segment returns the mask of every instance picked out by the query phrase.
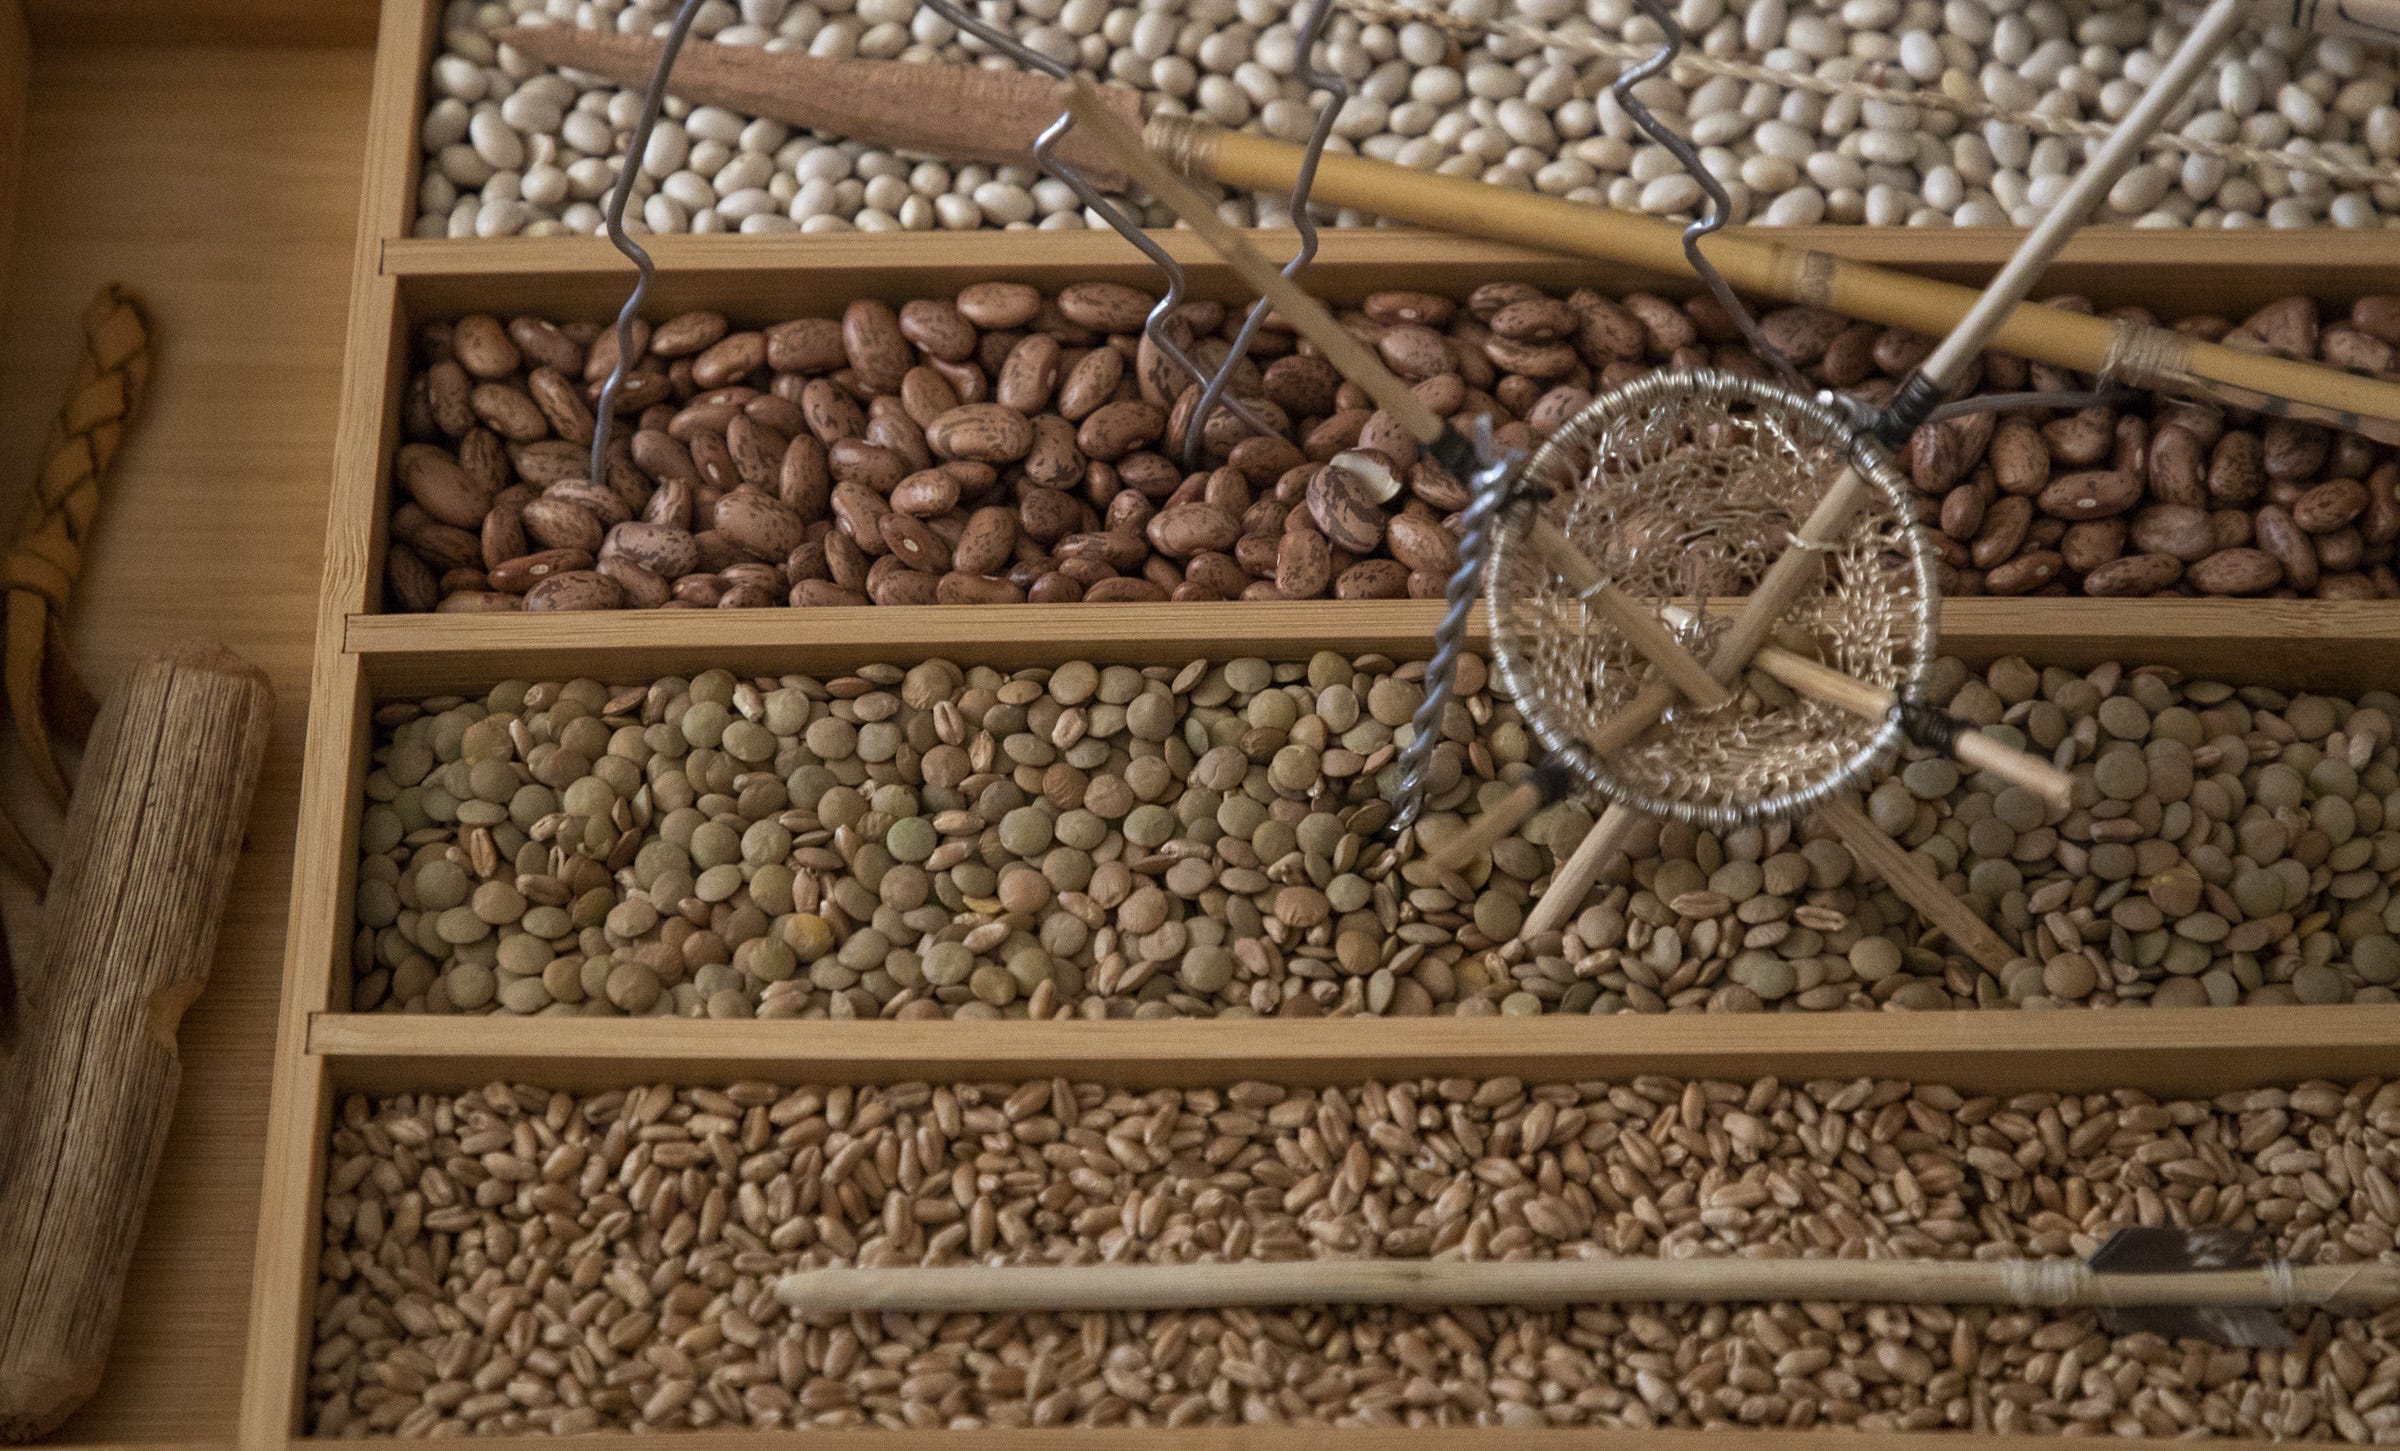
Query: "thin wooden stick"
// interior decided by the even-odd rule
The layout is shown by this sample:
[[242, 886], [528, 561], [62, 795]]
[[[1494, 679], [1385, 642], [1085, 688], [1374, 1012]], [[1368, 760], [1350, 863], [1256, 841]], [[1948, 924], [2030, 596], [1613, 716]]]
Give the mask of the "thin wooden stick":
[[1686, 698], [1706, 707], [1717, 707], [1733, 699], [1730, 691], [1673, 638], [1653, 613], [1604, 580], [1591, 560], [1555, 525], [1537, 515], [1528, 527], [1528, 544], [1584, 599], [1594, 605], [1626, 636], [1630, 644]]
[[1572, 853], [1553, 870], [1552, 881], [1522, 923], [1517, 940], [1527, 941], [1558, 931], [1578, 910], [1608, 860], [1625, 847], [1641, 816], [1627, 808], [1611, 804], [1604, 811]]
[[[1762, 673], [1811, 698], [1866, 719], [1879, 721], [1888, 718], [1896, 703], [1893, 694], [1782, 645], [1770, 643], [1761, 647], [1750, 663]], [[1991, 774], [2034, 793], [2055, 806], [2064, 807], [2072, 803], [2073, 777], [2043, 758], [2012, 748], [1975, 728], [1963, 725], [1949, 749], [1965, 766]], [[1661, 613], [1678, 625], [1691, 619], [1691, 611], [1670, 604]]]
[[1881, 829], [1850, 798], [1837, 796], [1820, 803], [1814, 813], [1858, 859], [1877, 874], [1925, 920], [1941, 930], [1959, 950], [1996, 977], [2024, 954], [1999, 937], [1980, 916], [1948, 890], [1914, 854]]
[[2249, 0], [2210, 0], [2208, 7], [2132, 105], [2014, 252], [1974, 305], [1917, 369], [1943, 395], [1957, 387], [1997, 332], [2119, 179], [2140, 159], [2150, 137], [2167, 122], [2172, 110], [2242, 25]]
[[1932, 1261], [1723, 1257], [1678, 1259], [1584, 1259], [1547, 1261], [1333, 1260], [1156, 1265], [1114, 1264], [821, 1269], [785, 1276], [774, 1291], [781, 1304], [799, 1313], [997, 1313], [1149, 1310], [1300, 1305], [1494, 1305], [1548, 1307], [1590, 1304], [1803, 1301], [2030, 1306], [2337, 1306], [2368, 1312], [2400, 1301], [2400, 1267], [2373, 1264], [2256, 1266], [2242, 1269], [2103, 1274], [2073, 1260]]
[[[2157, 327], [2019, 303], [1991, 334], [1991, 349], [2083, 373], [2108, 373], [2127, 386], [2194, 395], [2361, 432], [2384, 442], [2400, 442], [2400, 383], [2265, 354], [2250, 354]], [[1349, 207], [1394, 221], [1680, 276], [1689, 274], [1678, 224], [1494, 187], [1472, 179], [1419, 172], [1361, 156], [1328, 152], [1322, 159], [1312, 194], [1320, 205]], [[1978, 290], [1792, 245], [1735, 229], [1708, 239], [1707, 255], [1736, 290], [1939, 337], [1966, 318], [1982, 294]], [[1262, 135], [1226, 131], [1190, 116], [1157, 116], [1145, 128], [1150, 144], [1185, 174], [1239, 189], [1279, 194], [1288, 191], [1305, 155], [1300, 147]]]

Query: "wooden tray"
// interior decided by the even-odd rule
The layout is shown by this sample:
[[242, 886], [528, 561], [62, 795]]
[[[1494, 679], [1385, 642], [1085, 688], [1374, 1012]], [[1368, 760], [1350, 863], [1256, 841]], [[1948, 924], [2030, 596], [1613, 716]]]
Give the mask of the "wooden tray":
[[[0, 506], [29, 480], [84, 300], [100, 280], [123, 279], [153, 305], [162, 355], [148, 414], [123, 458], [72, 622], [78, 660], [103, 682], [152, 642], [179, 630], [215, 633], [271, 670], [280, 696], [274, 738], [210, 988], [184, 1023], [185, 1088], [105, 1383], [58, 1443], [90, 1447], [233, 1445], [254, 1239], [268, 1312], [290, 1316], [305, 1294], [306, 1264], [287, 1257], [317, 1234], [308, 1210], [324, 1082], [432, 1083], [507, 1071], [561, 1080], [682, 1072], [703, 1080], [819, 1054], [849, 1077], [939, 1070], [954, 1051], [1032, 1061], [1060, 1046], [1053, 1038], [961, 1045], [946, 1024], [894, 1031], [861, 1063], [848, 1045], [734, 1024], [722, 1038], [683, 1042], [696, 1024], [620, 1045], [530, 1043], [513, 1059], [476, 1023], [437, 1044], [411, 1043], [389, 1022], [316, 1015], [305, 998], [276, 1041], [289, 880], [328, 859], [323, 832], [297, 837], [303, 730], [312, 694], [323, 703], [312, 745], [338, 779], [311, 796], [309, 821], [348, 809], [347, 755], [364, 681], [391, 693], [536, 665], [528, 639], [464, 628], [412, 646], [373, 633], [425, 622], [362, 618], [377, 510], [354, 502], [332, 525], [334, 562], [320, 591], [317, 536], [331, 477], [353, 502], [380, 471], [333, 451], [337, 411], [375, 447], [396, 299], [404, 285], [427, 316], [467, 281], [547, 268], [545, 305], [614, 306], [625, 266], [599, 243], [402, 243], [413, 209], [416, 99], [435, 6], [426, 0], [24, 0], [34, 48], [27, 91], [12, 0], [0, 0], [0, 114], [27, 116], [7, 310], [13, 344], [0, 373]], [[1777, 1043], [1829, 1064], [1832, 1034], [1853, 1066], [1910, 1072], [1935, 1051], [1945, 1073], [2194, 1086], [2393, 1069], [2389, 1011], [2293, 1009], [2170, 1022], [2165, 1014], [2050, 1018], [2046, 1043], [2010, 1021], [1811, 1021], [1776, 1030]], [[2053, 281], [2120, 298], [2231, 309], [2295, 288], [2337, 297], [2400, 286], [2400, 252], [2375, 235], [2146, 235], [2086, 237]], [[2354, 612], [2337, 639], [2305, 608], [2203, 606], [2203, 620], [2160, 622], [2197, 659], [2278, 659], [2287, 640], [2322, 640], [2296, 671], [2335, 685], [2389, 666], [2392, 649], [2383, 617]], [[816, 295], [875, 290], [881, 256], [854, 244], [801, 250], [766, 239], [677, 239], [661, 247], [672, 288], [692, 267], [753, 274], [762, 306], [776, 303], [774, 272], [821, 263], [841, 274]], [[1174, 1061], [1301, 1075], [1324, 1039], [1230, 1045], [1214, 1024], [1186, 1024], [1168, 1041], [1141, 1027], [1073, 1049], [1080, 1072]], [[1830, 239], [1845, 253], [1947, 276], [1979, 276], [2006, 250], [2004, 235], [1844, 232]], [[1757, 1042], [1704, 1025], [1645, 1019], [1574, 1051], [1642, 1053], [1700, 1070], [1696, 1049]], [[716, 615], [631, 640], [664, 660], [684, 641], [763, 661], [805, 627], [779, 614], [743, 637]], [[1053, 237], [985, 236], [948, 254], [954, 278], [1039, 260]], [[1333, 241], [1377, 266], [1477, 255], [1452, 243], [1345, 234]], [[290, 1366], [278, 1365], [246, 1445], [291, 1441]], [[1571, 1061], [1551, 1034], [1582, 1025], [1529, 1023], [1499, 1047], [1522, 1069]], [[1381, 1034], [1385, 1063], [1420, 1071], [1473, 1044]], [[1093, 649], [1132, 650], [1124, 618], [1089, 611], [1067, 622]], [[1467, 1432], [1412, 1436], [1423, 1447], [1523, 1447], [1522, 1434]], [[266, 1218], [259, 1214], [270, 1073], [281, 1083]], [[977, 1442], [1007, 1448], [1114, 1445], [1113, 1438], [1006, 1434]], [[2044, 622], [2046, 646], [2107, 649], [2105, 630]], [[1611, 1433], [1615, 1445], [1697, 1451], [1689, 1434]], [[352, 386], [338, 391], [342, 317], [356, 297]], [[1543, 275], [1632, 285], [1606, 269], [1549, 262]], [[763, 1445], [753, 1434], [695, 1433], [678, 1444], [696, 1448]], [[1934, 1451], [1957, 1437], [1887, 1436], [1876, 1448]], [[594, 616], [571, 627], [598, 641], [639, 622]], [[294, 948], [295, 980], [323, 982], [326, 958]], [[1178, 614], [1154, 626], [1188, 654], [1194, 625]], [[341, 1036], [354, 1023], [390, 1035], [365, 1054]], [[1380, 1451], [1389, 1437], [1338, 1431], [1331, 1445]], [[896, 638], [916, 645], [953, 627], [928, 618]], [[1195, 1448], [1251, 1444], [1237, 1432], [1181, 1438]], [[1121, 250], [1105, 258], [1121, 277], [1142, 272]], [[0, 159], [16, 160], [16, 139], [0, 128]], [[1763, 1431], [1753, 1444], [1791, 1446], [1797, 1438]], [[2245, 638], [2212, 655], [2220, 626]], [[939, 285], [930, 257], [913, 286]]]
[[[260, 1449], [300, 1442], [325, 1131], [339, 1091], [463, 1086], [500, 1076], [575, 1087], [734, 1077], [878, 1082], [917, 1076], [1084, 1076], [1130, 1083], [1204, 1083], [1256, 1076], [1325, 1083], [1421, 1072], [1602, 1076], [1637, 1072], [1920, 1076], [1973, 1087], [2137, 1088], [2198, 1093], [2312, 1077], [2400, 1073], [2400, 1007], [2167, 1010], [2032, 1015], [1423, 1020], [1360, 1029], [1357, 1023], [848, 1024], [418, 1018], [345, 1012], [355, 823], [376, 701], [527, 676], [633, 678], [715, 664], [746, 670], [823, 668], [934, 655], [1012, 665], [1084, 657], [1143, 663], [1247, 652], [1292, 659], [1322, 647], [1421, 655], [1435, 611], [1423, 603], [784, 611], [520, 617], [378, 615], [388, 470], [413, 323], [484, 308], [595, 317], [615, 309], [630, 278], [625, 262], [598, 240], [408, 241], [418, 169], [415, 118], [439, 0], [385, 0], [311, 680], [312, 711], [302, 788], [239, 1438]], [[2248, 682], [2358, 691], [2400, 672], [2400, 605], [2255, 601], [2040, 601], [1959, 600], [1944, 609], [1944, 648], [1977, 660], [2008, 652], [2069, 666], [2122, 657]], [[657, 313], [707, 305], [753, 320], [835, 308], [856, 295], [906, 299], [997, 276], [1053, 287], [1096, 276], [1144, 284], [1153, 272], [1115, 238], [1088, 234], [658, 238]], [[2400, 286], [2400, 251], [2367, 236], [2098, 232], [2077, 241], [2050, 286], [2171, 311], [2242, 310], [2297, 289], [2340, 300]], [[1395, 285], [1450, 291], [1500, 276], [1683, 292], [1678, 282], [1468, 242], [1393, 232], [1328, 233], [1313, 284], [1338, 297]], [[1814, 246], [1963, 281], [1990, 274], [2013, 235], [1823, 229], [1795, 235]], [[1336, 1444], [1492, 1447], [1567, 1443], [1573, 1433], [1429, 1433], [1402, 1437], [1335, 1432]], [[1106, 1438], [1198, 1447], [1300, 1447], [1326, 1432], [1229, 1430]], [[1238, 295], [1225, 271], [1173, 236], [1202, 296]], [[1094, 1444], [1070, 1433], [987, 1433], [969, 1444], [1022, 1448]], [[681, 1438], [693, 1447], [767, 1446], [789, 1433], [705, 1432]], [[834, 1446], [896, 1444], [868, 1431], [812, 1436]], [[1661, 1431], [1627, 1441], [1693, 1449], [1691, 1433]], [[1872, 1437], [1914, 1451], [1961, 1437]]]

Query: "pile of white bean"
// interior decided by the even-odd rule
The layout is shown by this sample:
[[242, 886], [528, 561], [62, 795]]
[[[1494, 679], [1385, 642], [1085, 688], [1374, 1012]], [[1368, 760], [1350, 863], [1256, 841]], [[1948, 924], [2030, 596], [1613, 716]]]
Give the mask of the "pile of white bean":
[[[2146, 6], [2033, 0], [1679, 0], [1696, 56], [1831, 83], [1940, 94], [1960, 105], [1920, 104], [1785, 86], [1697, 67], [1646, 83], [1644, 101], [1694, 143], [1731, 192], [1738, 220], [1770, 224], [2029, 225], [2058, 197], [2087, 144], [2055, 123], [2110, 123], [2132, 104], [2182, 34], [2182, 17]], [[1319, 57], [1353, 85], [1333, 145], [1402, 164], [1661, 215], [1687, 215], [1701, 191], [1667, 151], [1646, 141], [1606, 92], [1624, 43], [1656, 38], [1625, 0], [1449, 0], [1465, 29], [1363, 18], [1338, 6]], [[2351, 42], [2272, 28], [2239, 41], [2175, 122], [2182, 138], [2247, 153], [2159, 150], [2119, 182], [2099, 220], [2149, 226], [2384, 226], [2400, 212], [2400, 123], [2393, 58]], [[586, 89], [494, 46], [492, 32], [527, 21], [645, 31], [664, 27], [676, 0], [450, 0], [424, 115], [420, 237], [592, 233], [639, 105], [636, 93], [607, 85]], [[907, 230], [1090, 224], [1065, 184], [1016, 168], [919, 161], [729, 111], [672, 101], [648, 148], [629, 220], [652, 232]], [[1295, 0], [980, 0], [979, 11], [1044, 53], [1148, 94], [1150, 106], [1302, 140], [1315, 116], [1298, 71]], [[708, 0], [694, 29], [701, 38], [830, 56], [966, 63], [981, 49], [910, 0]], [[1276, 226], [1288, 217], [1279, 199], [1233, 197], [1222, 208], [1232, 221]], [[2391, 171], [2391, 182], [2294, 170], [2274, 155], [2312, 155], [2353, 172]], [[1961, 106], [2041, 120], [1977, 119]]]

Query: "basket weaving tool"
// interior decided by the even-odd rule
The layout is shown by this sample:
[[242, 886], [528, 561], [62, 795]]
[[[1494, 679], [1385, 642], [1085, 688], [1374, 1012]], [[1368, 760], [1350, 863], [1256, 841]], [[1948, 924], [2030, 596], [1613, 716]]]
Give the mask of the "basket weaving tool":
[[[1506, 514], [1524, 522], [1537, 549], [1546, 543], [1563, 572], [1583, 573], [1591, 568], [1562, 536], [1539, 521], [1538, 507], [1515, 497], [1523, 476], [1507, 461], [1480, 457], [1477, 449], [1436, 415], [1307, 293], [1280, 275], [1182, 181], [1141, 148], [1138, 136], [1102, 104], [1087, 81], [1070, 88], [1069, 108], [1115, 155], [1120, 166], [1170, 206], [1336, 368], [1386, 410], [1442, 465], [1471, 483], [1484, 519]], [[1893, 886], [1997, 973], [2016, 955], [1923, 869], [1900, 868]], [[1404, 780], [1420, 780], [1436, 738], [1449, 683], [1447, 665], [1464, 639], [1465, 609], [1455, 607], [1444, 622], [1415, 739], [1402, 761]], [[1909, 860], [1896, 844], [1871, 840], [1882, 834], [1860, 813], [1838, 811], [1827, 819], [1863, 858], [1884, 862]], [[1690, 680], [1701, 673], [1659, 629], [1642, 635], [1667, 670]], [[1604, 600], [1619, 619], [1654, 620], [1645, 607], [1600, 582], [1577, 592]], [[1472, 543], [1462, 546], [1462, 565], [1453, 582], [1453, 602], [1472, 599], [1482, 561]], [[1577, 742], [1558, 742], [1562, 755], [1589, 756]], [[2047, 767], [2028, 760], [2023, 770], [2036, 779]], [[1404, 815], [1414, 793], [1404, 786]], [[1470, 519], [1466, 532], [1472, 538], [1480, 526]]]

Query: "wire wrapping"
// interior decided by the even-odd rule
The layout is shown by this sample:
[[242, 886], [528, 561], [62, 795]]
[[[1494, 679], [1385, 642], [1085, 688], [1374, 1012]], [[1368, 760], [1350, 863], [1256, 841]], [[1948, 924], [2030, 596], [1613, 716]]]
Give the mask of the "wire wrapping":
[[1704, 256], [1699, 242], [1728, 224], [1733, 209], [1730, 194], [1689, 141], [1657, 119], [1635, 93], [1639, 84], [1668, 72], [1686, 45], [1685, 32], [1662, 0], [1634, 0], [1640, 11], [1662, 30], [1662, 44], [1653, 54], [1622, 72], [1610, 88], [1617, 103], [1643, 132], [1670, 154], [1701, 189], [1709, 205], [1681, 234], [1681, 245], [1688, 264], [1735, 323], [1749, 347], [1791, 387], [1805, 391], [1807, 384], [1788, 356], [1767, 338], [1753, 315], [1712, 262]]
[[[1289, 202], [1292, 225], [1299, 238], [1297, 249], [1281, 271], [1288, 278], [1296, 278], [1313, 260], [1318, 248], [1318, 229], [1308, 210], [1318, 167], [1336, 121], [1351, 93], [1346, 80], [1337, 73], [1319, 69], [1312, 58], [1315, 45], [1332, 8], [1332, 0], [1313, 0], [1297, 36], [1298, 69], [1305, 84], [1330, 95], [1319, 111], [1295, 176]], [[1204, 463], [1204, 431], [1271, 307], [1262, 297], [1253, 305], [1214, 374], [1208, 378], [1187, 429], [1184, 454], [1186, 469], [1197, 471]]]
[[[1499, 517], [1518, 500], [1516, 489], [1518, 478], [1509, 460], [1489, 460], [1472, 471], [1470, 501], [1459, 522], [1459, 563], [1446, 584], [1446, 610], [1435, 632], [1434, 648], [1426, 667], [1425, 694], [1412, 718], [1412, 738], [1398, 760], [1399, 783], [1390, 830], [1396, 833], [1418, 821], [1426, 806], [1431, 762], [1440, 737], [1442, 721], [1454, 693], [1457, 662], [1464, 652], [1472, 608], [1482, 592], [1485, 568]], [[1459, 435], [1447, 434], [1441, 442], [1454, 457], [1442, 463], [1454, 471], [1466, 460]], [[1488, 416], [1479, 431], [1476, 454], [1489, 453]]]
[[624, 215], [636, 178], [665, 99], [667, 80], [705, 0], [685, 0], [673, 21], [653, 76], [645, 91], [638, 123], [631, 133], [605, 216], [606, 233], [613, 246], [636, 265], [637, 279], [615, 322], [617, 356], [594, 407], [595, 424], [590, 459], [590, 482], [604, 486], [608, 478], [607, 457], [618, 395], [632, 368], [635, 352], [633, 328], [656, 274], [655, 262], [624, 228]]
[[1892, 713], [1902, 731], [1912, 742], [1947, 755], [1955, 755], [1957, 740], [1969, 727], [1937, 706], [1919, 697], [1903, 693], [1896, 698]]
[[[1165, 331], [1165, 324], [1184, 301], [1189, 279], [1187, 269], [1075, 168], [1056, 154], [1057, 145], [1074, 126], [1073, 116], [1064, 111], [1042, 132], [1033, 149], [1036, 162], [1070, 187], [1083, 205], [1166, 274], [1168, 285], [1145, 319], [1143, 338], [1193, 382], [1205, 385], [1209, 374]], [[1075, 74], [1070, 67], [1027, 46], [1012, 35], [967, 13], [951, 0], [920, 0], [924, 7], [1014, 62], [1063, 82]], [[1242, 400], [1234, 398], [1224, 404], [1253, 429], [1264, 433], [1274, 431]]]

